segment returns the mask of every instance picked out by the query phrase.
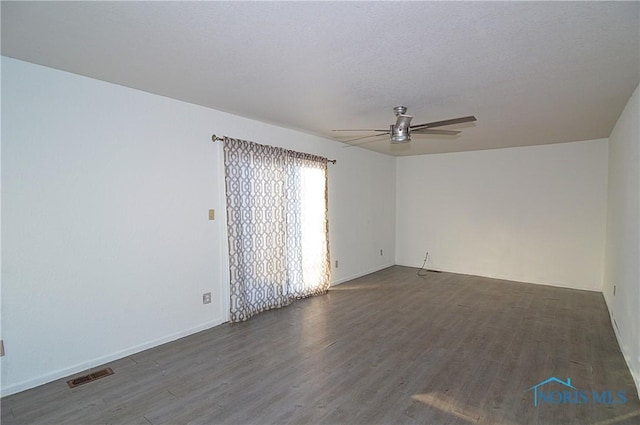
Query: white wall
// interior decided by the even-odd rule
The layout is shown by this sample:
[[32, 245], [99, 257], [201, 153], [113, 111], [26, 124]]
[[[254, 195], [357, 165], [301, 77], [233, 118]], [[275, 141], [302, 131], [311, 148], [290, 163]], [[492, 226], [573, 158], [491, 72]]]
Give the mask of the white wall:
[[421, 266], [427, 250], [431, 256], [427, 268], [520, 281], [600, 291], [602, 286], [606, 207], [607, 167], [607, 139], [581, 142], [517, 148], [399, 158], [397, 162], [396, 263], [404, 265]]
[[[211, 143], [212, 132], [327, 156], [339, 162], [329, 166], [330, 240], [333, 259], [339, 259], [341, 266], [333, 271], [334, 284], [394, 264], [395, 159], [321, 138], [103, 82], [2, 57], [2, 335], [7, 355], [1, 358], [3, 395], [10, 394], [227, 321], [227, 276], [225, 266], [224, 202], [220, 143]], [[211, 290], [214, 303], [202, 305], [201, 295]], [[220, 219], [208, 222], [207, 209], [215, 208]]]
[[629, 101], [610, 135], [609, 154], [608, 209], [606, 236], [605, 275], [603, 292], [614, 324], [614, 328], [622, 351], [629, 366], [639, 392], [640, 392], [640, 170], [640, 96], [638, 87]]
[[[330, 191], [329, 207], [331, 212], [330, 223], [332, 265], [333, 269], [332, 280], [335, 285], [395, 264], [395, 157], [373, 154], [361, 149], [339, 147], [345, 151], [341, 156], [349, 158], [343, 167], [335, 167], [331, 176]], [[335, 269], [335, 260], [339, 260], [339, 267]]]

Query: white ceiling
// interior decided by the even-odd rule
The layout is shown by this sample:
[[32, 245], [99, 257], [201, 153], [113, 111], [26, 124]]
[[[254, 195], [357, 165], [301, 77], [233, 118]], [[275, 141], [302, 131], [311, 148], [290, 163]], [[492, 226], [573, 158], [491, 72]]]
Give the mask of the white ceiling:
[[413, 136], [411, 144], [390, 146], [387, 136], [361, 146], [395, 156], [486, 149], [606, 138], [640, 79], [640, 2], [99, 2], [2, 2], [2, 55], [87, 76], [334, 139], [362, 136], [367, 133], [334, 133], [333, 128], [386, 128], [395, 121], [393, 106], [406, 105], [416, 124], [469, 115], [477, 116], [477, 123], [446, 127], [463, 131], [456, 137]]

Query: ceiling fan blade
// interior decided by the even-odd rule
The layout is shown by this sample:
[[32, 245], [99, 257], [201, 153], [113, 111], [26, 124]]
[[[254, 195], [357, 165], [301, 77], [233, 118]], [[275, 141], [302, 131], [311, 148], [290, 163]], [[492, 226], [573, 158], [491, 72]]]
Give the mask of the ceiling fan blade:
[[456, 135], [461, 133], [461, 131], [447, 130], [442, 130], [425, 128], [421, 128], [419, 129], [413, 130], [412, 129], [411, 134], [424, 134], [445, 135]]
[[355, 131], [360, 132], [367, 131], [380, 132], [384, 132], [389, 131], [386, 129], [334, 129], [330, 131], [339, 132], [344, 132]]
[[430, 128], [443, 126], [456, 124], [476, 121], [477, 120], [475, 116], [468, 116], [464, 117], [434, 122], [416, 125], [410, 127], [412, 130], [422, 128]]
[[384, 132], [386, 133], [381, 133], [379, 134], [361, 137], [342, 141], [342, 142], [347, 144], [347, 146], [342, 146], [345, 147], [357, 146], [359, 145], [369, 143], [374, 141], [375, 140], [371, 140], [359, 143], [353, 144], [348, 142], [350, 142], [376, 137], [382, 136], [391, 134], [388, 132]]

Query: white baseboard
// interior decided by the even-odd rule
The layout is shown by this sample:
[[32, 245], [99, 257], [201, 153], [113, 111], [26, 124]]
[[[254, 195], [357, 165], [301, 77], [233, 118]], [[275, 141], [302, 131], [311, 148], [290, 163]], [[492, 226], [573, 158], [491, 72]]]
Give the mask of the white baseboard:
[[28, 380], [2, 388], [0, 391], [2, 397], [17, 393], [26, 390], [93, 368], [140, 352], [196, 333], [219, 325], [228, 321], [223, 319], [218, 320], [205, 323], [198, 326], [141, 344], [113, 353], [103, 356], [66, 368], [62, 369]]
[[395, 265], [394, 263], [390, 263], [385, 265], [380, 266], [376, 266], [375, 268], [359, 273], [343, 278], [336, 280], [331, 282], [331, 286], [335, 286], [357, 278], [376, 272], [393, 266]]
[[635, 371], [632, 366], [631, 362], [631, 358], [627, 352], [625, 351], [623, 342], [614, 318], [612, 310], [607, 302], [605, 296], [605, 304], [609, 313], [612, 328], [613, 328], [619, 348], [622, 353], [635, 385], [637, 390], [638, 397], [640, 400], [640, 371]]
[[[512, 276], [499, 274], [489, 274], [478, 272], [471, 270], [458, 271], [452, 270], [447, 270], [440, 268], [428, 266], [427, 269], [450, 273], [465, 275], [483, 277], [500, 280], [504, 280], [521, 283], [525, 283], [550, 286], [562, 288], [582, 290], [594, 292], [602, 293], [602, 288], [598, 289], [595, 289], [591, 287], [584, 287], [577, 285], [571, 285], [560, 282], [548, 282], [534, 281]], [[416, 268], [420, 268], [422, 264], [417, 265], [415, 264], [408, 264], [400, 262], [396, 265]]]

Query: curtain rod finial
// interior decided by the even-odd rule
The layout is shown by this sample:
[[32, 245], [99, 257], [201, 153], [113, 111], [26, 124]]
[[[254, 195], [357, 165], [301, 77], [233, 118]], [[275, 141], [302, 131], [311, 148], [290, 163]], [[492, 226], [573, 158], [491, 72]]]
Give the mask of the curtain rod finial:
[[224, 139], [215, 135], [217, 134], [213, 134], [211, 138], [213, 142], [220, 141], [221, 141]]

